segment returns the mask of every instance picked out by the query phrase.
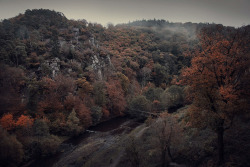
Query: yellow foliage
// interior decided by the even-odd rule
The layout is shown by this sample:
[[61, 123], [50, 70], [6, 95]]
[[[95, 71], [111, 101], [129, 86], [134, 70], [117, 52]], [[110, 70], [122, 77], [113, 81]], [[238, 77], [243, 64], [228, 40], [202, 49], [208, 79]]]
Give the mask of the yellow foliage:
[[92, 87], [91, 83], [88, 82], [85, 77], [81, 77], [83, 78], [78, 78], [76, 82], [77, 86], [85, 93], [91, 93], [93, 90], [93, 85]]

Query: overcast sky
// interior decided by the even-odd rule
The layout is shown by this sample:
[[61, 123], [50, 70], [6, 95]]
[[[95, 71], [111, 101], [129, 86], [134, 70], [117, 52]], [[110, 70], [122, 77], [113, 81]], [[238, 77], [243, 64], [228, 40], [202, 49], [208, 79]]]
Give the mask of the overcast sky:
[[198, 22], [220, 23], [227, 26], [236, 26], [236, 27], [250, 24], [250, 0], [0, 0], [0, 19], [4, 19], [16, 16], [20, 13], [24, 13], [26, 9], [38, 9], [42, 8], [47, 9], [52, 9], [56, 11], [64, 13], [68, 19], [85, 19], [89, 22], [94, 22], [106, 25], [107, 23], [111, 23], [115, 24], [144, 19], [164, 19], [171, 22]]

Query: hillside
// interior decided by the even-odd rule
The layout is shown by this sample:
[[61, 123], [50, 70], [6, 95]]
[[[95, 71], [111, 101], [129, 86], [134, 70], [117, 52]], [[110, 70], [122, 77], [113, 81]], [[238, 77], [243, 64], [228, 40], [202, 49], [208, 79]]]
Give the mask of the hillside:
[[[33, 159], [54, 154], [61, 143], [70, 137], [78, 136], [91, 126], [118, 116], [129, 115], [141, 120], [152, 119], [149, 113], [159, 114], [176, 112], [181, 107], [192, 104], [194, 97], [189, 96], [187, 83], [192, 84], [188, 81], [182, 85], [183, 76], [183, 68], [189, 68], [193, 62], [189, 55], [201, 50], [203, 46], [200, 40], [200, 32], [205, 29], [219, 31], [226, 39], [231, 40], [230, 34], [234, 32], [249, 32], [249, 26], [237, 29], [214, 24], [192, 23], [173, 23], [163, 20], [145, 20], [137, 21], [126, 24], [103, 26], [99, 24], [89, 23], [85, 20], [68, 20], [62, 13], [43, 9], [27, 10], [28, 11], [13, 18], [0, 22], [0, 111], [1, 137], [5, 144], [1, 147], [1, 151], [12, 147], [7, 156], [0, 157], [0, 165], [9, 166], [15, 166]], [[245, 77], [239, 85], [246, 90], [248, 81]], [[189, 126], [188, 119], [193, 116], [188, 115], [182, 126]], [[241, 46], [247, 47], [247, 35]], [[243, 52], [249, 55], [249, 47]], [[247, 76], [246, 69], [241, 76]], [[250, 58], [244, 58], [246, 63]], [[242, 102], [237, 104], [245, 104], [246, 100]]]
[[[130, 96], [132, 92], [136, 94], [150, 83], [163, 89], [170, 85], [173, 78], [180, 73], [181, 68], [188, 65], [190, 61], [184, 55], [185, 52], [197, 45], [197, 40], [194, 34], [197, 25], [192, 23], [189, 27], [195, 26], [189, 34], [186, 25], [173, 24], [169, 25], [159, 25], [157, 20], [148, 22], [154, 24], [154, 28], [137, 25], [139, 22], [115, 26], [111, 25], [107, 28], [100, 26], [102, 25], [88, 23], [84, 20], [80, 21], [67, 20], [62, 13], [41, 9], [39, 10], [27, 10], [25, 13], [11, 19], [1, 22], [1, 56], [2, 70], [1, 78], [9, 78], [2, 81], [5, 82], [16, 82], [11, 85], [3, 83], [3, 90], [13, 90], [17, 96], [10, 91], [5, 92], [7, 95], [3, 98], [1, 106], [7, 106], [1, 109], [2, 116], [11, 105], [11, 98], [19, 98], [22, 104], [15, 103], [17, 115], [25, 109], [33, 117], [37, 116], [39, 110], [41, 117], [46, 109], [53, 106], [41, 106], [42, 100], [48, 100], [49, 96], [55, 96], [62, 100], [53, 103], [59, 105], [57, 110], [61, 110], [60, 106], [67, 97], [81, 99], [85, 96], [91, 101], [85, 103], [89, 105], [87, 108], [94, 106], [107, 109], [112, 115], [121, 114], [126, 107], [126, 97]], [[47, 94], [46, 90], [60, 89], [61, 86], [64, 92], [56, 92]], [[115, 101], [119, 101], [122, 105], [117, 105]], [[6, 96], [11, 96], [6, 103]], [[98, 93], [102, 91], [102, 96]], [[72, 106], [67, 110], [72, 110]], [[49, 81], [51, 84], [47, 85]]]

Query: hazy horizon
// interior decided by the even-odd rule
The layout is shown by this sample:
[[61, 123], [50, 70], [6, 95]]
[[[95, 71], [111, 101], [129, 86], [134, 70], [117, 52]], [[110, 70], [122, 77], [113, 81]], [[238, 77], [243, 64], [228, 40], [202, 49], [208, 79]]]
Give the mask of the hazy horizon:
[[89, 22], [101, 24], [105, 26], [109, 23], [115, 24], [126, 23], [133, 21], [145, 19], [163, 19], [167, 21], [174, 22], [212, 23], [221, 24], [228, 26], [240, 27], [241, 26], [250, 24], [250, 1], [246, 0], [222, 0], [218, 1], [212, 0], [139, 0], [76, 0], [69, 1], [63, 0], [46, 0], [42, 1], [36, 0], [0, 0], [0, 20], [11, 18], [16, 16], [20, 13], [24, 13], [28, 9], [41, 9], [39, 8], [54, 10], [63, 13], [67, 18], [76, 20], [80, 19], [84, 19]]

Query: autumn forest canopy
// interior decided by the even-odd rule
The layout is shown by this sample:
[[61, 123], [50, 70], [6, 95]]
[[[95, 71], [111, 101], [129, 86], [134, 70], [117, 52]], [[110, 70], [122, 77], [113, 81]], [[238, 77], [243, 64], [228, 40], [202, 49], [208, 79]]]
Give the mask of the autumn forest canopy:
[[[124, 24], [114, 25], [110, 24], [106, 27], [96, 23], [89, 23], [85, 20], [68, 20], [62, 13], [44, 9], [26, 10], [28, 11], [13, 18], [0, 21], [0, 166], [18, 166], [23, 165], [31, 160], [55, 154], [63, 142], [67, 139], [76, 137], [82, 134], [89, 128], [116, 117], [125, 116], [143, 123], [147, 127], [144, 135], [131, 140], [123, 151], [129, 163], [123, 166], [167, 166], [172, 163], [184, 164], [188, 166], [250, 166], [249, 158], [250, 152], [249, 116], [250, 92], [250, 25], [238, 28], [228, 27], [219, 24], [197, 23], [174, 23], [163, 20], [140, 20]], [[146, 141], [151, 141], [147, 146]]]

